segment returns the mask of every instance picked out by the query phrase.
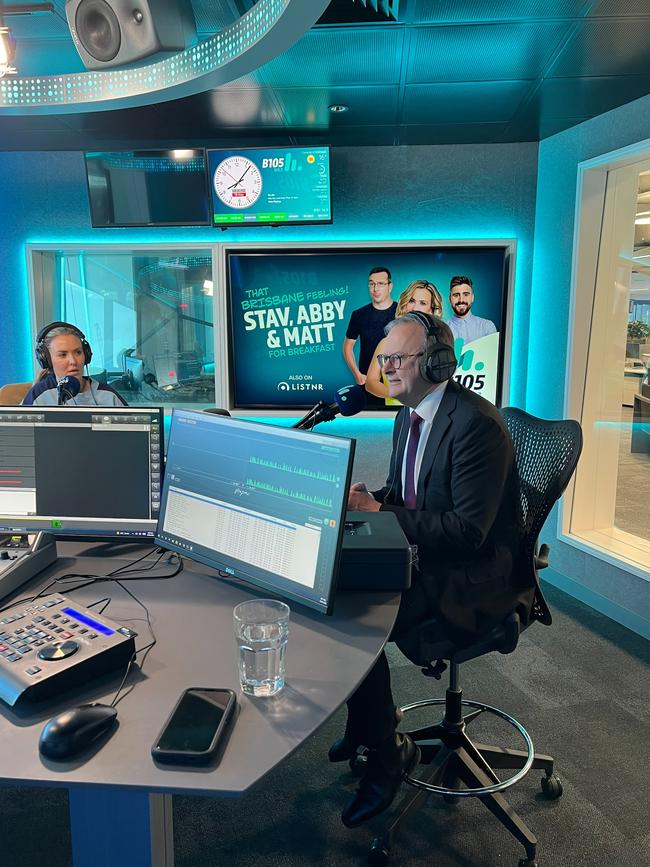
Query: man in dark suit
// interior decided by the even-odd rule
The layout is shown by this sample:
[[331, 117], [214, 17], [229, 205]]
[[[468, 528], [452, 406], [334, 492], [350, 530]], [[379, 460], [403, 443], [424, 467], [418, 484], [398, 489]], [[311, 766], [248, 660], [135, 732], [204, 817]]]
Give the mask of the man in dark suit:
[[[517, 521], [518, 503], [513, 446], [498, 411], [488, 402], [451, 379], [456, 365], [453, 334], [443, 321], [421, 313], [411, 313], [389, 323], [381, 365], [391, 396], [405, 405], [396, 418], [389, 474], [385, 487], [371, 494], [363, 483], [353, 484], [349, 492], [348, 509], [358, 511], [393, 510], [410, 542], [418, 546], [419, 568], [414, 570], [411, 588], [404, 593], [391, 639], [395, 640], [420, 622], [435, 617], [460, 636], [471, 637], [488, 629], [518, 605], [525, 620], [532, 603], [533, 589], [517, 587], [512, 574], [518, 543]], [[342, 761], [352, 756], [360, 743], [370, 748], [368, 766], [355, 797], [342, 813], [342, 822], [353, 828], [385, 809], [394, 798], [404, 773], [409, 773], [419, 759], [417, 748], [408, 737], [395, 733], [396, 721], [387, 660], [383, 652], [372, 670], [348, 702], [348, 718], [345, 735], [330, 748], [330, 761]]]

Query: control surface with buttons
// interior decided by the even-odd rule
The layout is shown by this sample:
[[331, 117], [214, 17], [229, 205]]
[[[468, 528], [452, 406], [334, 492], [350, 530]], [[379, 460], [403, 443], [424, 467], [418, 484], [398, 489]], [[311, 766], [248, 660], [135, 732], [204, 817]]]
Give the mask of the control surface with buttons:
[[58, 694], [74, 685], [80, 684], [122, 665], [126, 665], [134, 653], [136, 632], [75, 603], [58, 593], [28, 603], [23, 603], [0, 613], [0, 699], [13, 706], [20, 699], [34, 701]]

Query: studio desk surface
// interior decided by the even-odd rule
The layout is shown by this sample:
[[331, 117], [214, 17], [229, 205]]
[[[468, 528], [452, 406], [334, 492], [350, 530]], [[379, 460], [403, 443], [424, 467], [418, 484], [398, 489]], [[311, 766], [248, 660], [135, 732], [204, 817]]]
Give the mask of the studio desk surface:
[[[284, 690], [272, 698], [248, 698], [239, 690], [237, 649], [233, 634], [232, 611], [237, 602], [265, 594], [240, 583], [221, 580], [209, 568], [185, 559], [185, 569], [175, 578], [130, 580], [126, 585], [148, 609], [158, 643], [147, 654], [142, 671], [136, 665], [126, 682], [135, 688], [117, 704], [119, 727], [97, 751], [69, 761], [52, 762], [39, 756], [38, 741], [44, 723], [56, 714], [85, 702], [111, 702], [123, 675], [124, 668], [38, 705], [10, 707], [0, 704], [0, 781], [13, 784], [69, 787], [74, 866], [116, 864], [115, 840], [105, 863], [100, 856], [101, 837], [114, 838], [115, 824], [127, 822], [133, 829], [128, 858], [121, 864], [171, 865], [171, 803], [164, 793], [204, 794], [211, 796], [239, 796], [287, 757], [343, 703], [372, 666], [393, 626], [399, 603], [399, 593], [343, 593], [336, 597], [333, 616], [328, 617], [292, 604]], [[181, 692], [189, 687], [231, 688], [237, 693], [237, 717], [218, 767], [156, 766], [149, 750]], [[55, 586], [47, 593], [58, 592], [85, 606], [110, 595], [112, 601], [103, 614], [138, 632], [137, 649], [151, 641], [144, 610], [115, 582], [102, 582], [71, 592], [67, 586]], [[20, 592], [19, 599], [35, 593], [57, 574], [75, 572], [103, 575], [139, 557], [145, 548], [132, 548], [128, 556], [87, 556], [88, 546], [75, 543], [58, 543], [59, 560]], [[86, 812], [92, 811], [92, 853], [87, 852]], [[150, 793], [163, 793], [161, 800], [150, 799]], [[103, 814], [106, 827], [102, 829], [98, 811]], [[134, 845], [139, 834], [141, 849]]]

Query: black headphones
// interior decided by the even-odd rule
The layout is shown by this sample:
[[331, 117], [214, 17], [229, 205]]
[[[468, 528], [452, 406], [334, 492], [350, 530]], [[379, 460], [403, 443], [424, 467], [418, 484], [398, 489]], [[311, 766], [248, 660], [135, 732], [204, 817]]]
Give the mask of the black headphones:
[[84, 365], [89, 364], [92, 358], [92, 350], [83, 332], [75, 326], [63, 321], [55, 321], [42, 328], [38, 333], [35, 351], [36, 358], [41, 368], [48, 370], [52, 370], [52, 366], [51, 357], [45, 339], [50, 332], [57, 328], [63, 327], [71, 330], [73, 334], [79, 337], [84, 355]]
[[[417, 311], [408, 313], [409, 318], [415, 319], [425, 328], [427, 337], [427, 352], [420, 364], [421, 374], [425, 380], [437, 384], [447, 381], [453, 376], [458, 364], [453, 348], [443, 341], [439, 321], [435, 316]], [[429, 344], [432, 340], [436, 341], [431, 348]]]

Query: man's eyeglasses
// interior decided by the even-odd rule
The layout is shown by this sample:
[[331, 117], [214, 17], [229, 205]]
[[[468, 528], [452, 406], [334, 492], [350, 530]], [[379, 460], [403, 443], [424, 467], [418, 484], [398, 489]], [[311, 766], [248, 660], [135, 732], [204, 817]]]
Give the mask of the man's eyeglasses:
[[369, 290], [370, 289], [376, 288], [374, 287], [380, 288], [384, 287], [388, 285], [390, 281], [373, 281], [371, 279], [368, 283]]
[[424, 352], [408, 354], [400, 353], [389, 354], [391, 355], [380, 354], [376, 356], [379, 365], [382, 369], [389, 364], [396, 370], [400, 369], [404, 359], [411, 357], [416, 357], [424, 355]]

